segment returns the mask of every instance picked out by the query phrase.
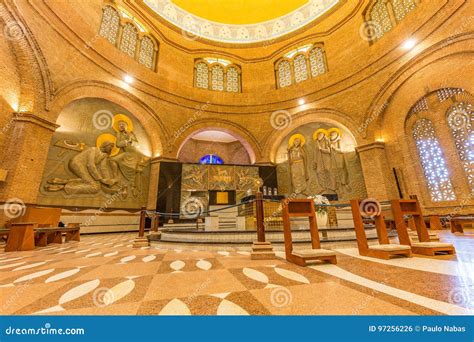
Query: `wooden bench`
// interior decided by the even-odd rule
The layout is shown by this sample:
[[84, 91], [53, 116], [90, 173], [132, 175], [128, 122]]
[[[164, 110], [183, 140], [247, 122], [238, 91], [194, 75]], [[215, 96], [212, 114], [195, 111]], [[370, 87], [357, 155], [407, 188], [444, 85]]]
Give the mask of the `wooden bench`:
[[39, 247], [43, 247], [51, 243], [63, 243], [62, 235], [65, 234], [65, 242], [72, 241], [80, 241], [80, 226], [76, 226], [60, 227], [55, 227], [35, 228], [35, 235], [36, 239], [35, 244]]
[[[455, 254], [455, 249], [453, 245], [448, 243], [434, 242], [430, 240], [430, 236], [425, 224], [421, 211], [421, 207], [416, 199], [410, 200], [391, 200], [393, 214], [395, 219], [397, 231], [400, 243], [403, 245], [411, 246], [412, 253], [424, 255], [433, 256], [439, 253]], [[419, 242], [412, 242], [409, 234], [407, 225], [405, 223], [404, 215], [412, 215], [411, 221], [414, 229], [416, 230]]]
[[[323, 249], [321, 249], [314, 204], [313, 199], [286, 199], [282, 201], [283, 212], [282, 210], [284, 232], [285, 248], [286, 259], [291, 262], [301, 266], [306, 266], [309, 261], [323, 261], [335, 264], [337, 263], [336, 254], [334, 251]], [[312, 249], [293, 250], [293, 246], [291, 232], [291, 225], [290, 218], [293, 217], [308, 217], [309, 221]]]
[[24, 251], [33, 250], [35, 247], [34, 233], [34, 229], [35, 223], [12, 223], [10, 227], [10, 231], [8, 235], [7, 243], [5, 247], [5, 252], [18, 251]]
[[464, 234], [464, 230], [465, 226], [469, 225], [471, 229], [472, 228], [474, 224], [474, 217], [472, 216], [456, 216], [451, 218], [450, 222], [451, 230], [452, 233], [457, 233]]
[[[378, 245], [368, 245], [368, 242], [364, 226], [364, 219], [360, 205], [361, 201], [356, 199], [350, 201], [359, 253], [360, 255], [382, 259], [389, 259], [393, 256], [404, 256], [411, 257], [411, 249], [409, 246], [405, 246], [398, 244], [390, 244], [385, 223], [384, 216], [380, 207], [380, 213], [374, 213], [372, 219], [375, 223], [376, 230], [379, 243]], [[380, 206], [380, 203], [374, 201], [373, 206]]]

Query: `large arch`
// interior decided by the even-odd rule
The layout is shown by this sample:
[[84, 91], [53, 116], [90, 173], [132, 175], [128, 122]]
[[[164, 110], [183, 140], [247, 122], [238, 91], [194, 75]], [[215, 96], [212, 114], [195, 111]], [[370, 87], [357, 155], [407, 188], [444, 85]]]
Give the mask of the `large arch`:
[[60, 89], [52, 104], [48, 119], [53, 122], [56, 122], [61, 110], [71, 102], [79, 99], [88, 98], [100, 98], [108, 100], [123, 107], [132, 113], [142, 124], [151, 142], [152, 152], [153, 157], [166, 155], [167, 149], [163, 142], [169, 141], [169, 135], [165, 126], [161, 120], [150, 107], [141, 100], [123, 89], [113, 85], [104, 82], [90, 81], [79, 81], [68, 85]]
[[245, 148], [250, 158], [252, 164], [259, 161], [262, 156], [261, 147], [257, 140], [251, 135], [241, 126], [232, 122], [224, 120], [208, 119], [200, 119], [202, 120], [197, 120], [188, 126], [176, 137], [173, 145], [177, 147], [175, 151], [175, 158], [178, 158], [180, 152], [185, 143], [196, 134], [208, 130], [215, 130], [224, 132], [229, 134], [236, 138]]

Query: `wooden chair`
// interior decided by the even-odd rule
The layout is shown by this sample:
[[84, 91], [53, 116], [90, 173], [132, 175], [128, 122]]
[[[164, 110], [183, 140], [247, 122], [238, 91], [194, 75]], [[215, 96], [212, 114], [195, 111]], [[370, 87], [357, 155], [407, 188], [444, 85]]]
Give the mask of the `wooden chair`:
[[[320, 241], [314, 204], [313, 200], [309, 199], [287, 199], [282, 201], [282, 210], [284, 234], [286, 259], [291, 262], [301, 266], [306, 266], [309, 261], [325, 261], [333, 264], [337, 264], [336, 253], [333, 251], [320, 248]], [[312, 249], [293, 250], [293, 246], [291, 230], [291, 217], [308, 217], [309, 221]]]
[[[455, 254], [455, 249], [453, 245], [448, 243], [435, 242], [430, 240], [430, 236], [425, 224], [418, 201], [415, 198], [410, 200], [391, 200], [392, 211], [395, 219], [395, 223], [399, 239], [400, 244], [410, 246], [413, 253], [418, 254], [433, 256], [439, 253]], [[418, 239], [419, 242], [412, 242], [405, 222], [404, 215], [411, 215], [412, 217], [411, 221], [417, 233]]]
[[350, 201], [358, 247], [360, 255], [383, 259], [388, 259], [392, 256], [404, 256], [411, 257], [411, 247], [397, 244], [390, 244], [385, 223], [383, 214], [381, 213], [374, 216], [375, 225], [379, 244], [377, 245], [368, 245], [367, 237], [365, 232], [363, 216], [360, 206], [360, 200], [356, 199]]

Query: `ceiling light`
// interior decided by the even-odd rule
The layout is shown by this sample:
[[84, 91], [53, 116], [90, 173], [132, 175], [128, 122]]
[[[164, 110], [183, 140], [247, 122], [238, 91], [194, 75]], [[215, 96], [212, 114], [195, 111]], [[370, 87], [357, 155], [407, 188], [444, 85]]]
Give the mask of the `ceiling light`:
[[402, 44], [402, 46], [404, 49], [409, 50], [413, 48], [416, 44], [416, 40], [411, 38], [407, 40]]
[[304, 105], [305, 104], [305, 100], [303, 99], [299, 99], [298, 102], [299, 105]]
[[125, 75], [123, 78], [123, 81], [127, 83], [128, 84], [130, 84], [134, 82], [134, 78], [133, 77], [129, 75]]

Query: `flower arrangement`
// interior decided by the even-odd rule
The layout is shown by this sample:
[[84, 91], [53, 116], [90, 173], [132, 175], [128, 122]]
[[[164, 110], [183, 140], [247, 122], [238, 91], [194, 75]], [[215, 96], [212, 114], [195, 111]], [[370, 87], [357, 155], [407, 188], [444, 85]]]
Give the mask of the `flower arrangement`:
[[317, 214], [322, 215], [327, 214], [328, 210], [327, 206], [321, 206], [321, 204], [328, 205], [331, 203], [329, 201], [325, 196], [321, 195], [315, 195], [307, 197], [313, 199], [315, 206]]

